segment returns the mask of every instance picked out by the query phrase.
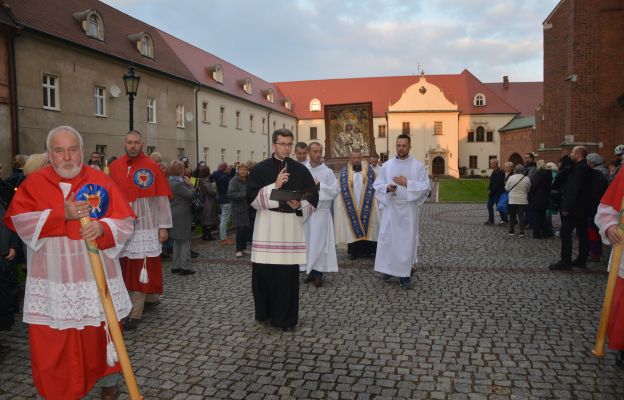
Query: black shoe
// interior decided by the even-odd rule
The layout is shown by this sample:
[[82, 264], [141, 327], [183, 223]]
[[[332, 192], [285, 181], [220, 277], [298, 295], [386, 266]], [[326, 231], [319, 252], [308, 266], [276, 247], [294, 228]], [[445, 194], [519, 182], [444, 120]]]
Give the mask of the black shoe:
[[177, 274], [182, 272], [184, 270], [181, 268], [173, 268], [175, 269], [171, 269], [171, 273]]
[[616, 359], [615, 363], [617, 367], [624, 368], [624, 351], [620, 350], [618, 350], [616, 354]]
[[575, 260], [570, 263], [570, 264], [572, 267], [577, 268], [586, 269], [587, 267], [586, 262], [582, 262], [578, 260]]
[[310, 283], [314, 281], [314, 277], [310, 274], [308, 274], [304, 281], [304, 283]]
[[317, 276], [313, 278], [313, 283], [316, 288], [320, 287], [324, 284], [323, 283], [322, 277], [318, 276]]
[[196, 252], [191, 250], [191, 258], [195, 258], [199, 257], [200, 253]]
[[494, 223], [494, 221], [486, 221], [485, 220], [484, 225], [493, 225]]
[[133, 331], [137, 329], [139, 322], [139, 320], [130, 318], [124, 318], [126, 319], [122, 320], [122, 324], [123, 330], [128, 331]]
[[381, 279], [385, 282], [389, 282], [392, 278], [392, 276], [388, 274], [383, 273]]
[[283, 332], [294, 332], [295, 330], [295, 326], [290, 326], [286, 327], [283, 327]]
[[405, 290], [411, 290], [412, 288], [411, 280], [407, 279], [409, 280], [404, 280], [400, 281], [400, 287]]
[[193, 270], [183, 269], [178, 273], [183, 276], [195, 274], [197, 272]]
[[571, 264], [563, 261], [559, 261], [559, 262], [552, 264], [548, 267], [550, 271], [551, 270], [571, 270], [572, 268]]

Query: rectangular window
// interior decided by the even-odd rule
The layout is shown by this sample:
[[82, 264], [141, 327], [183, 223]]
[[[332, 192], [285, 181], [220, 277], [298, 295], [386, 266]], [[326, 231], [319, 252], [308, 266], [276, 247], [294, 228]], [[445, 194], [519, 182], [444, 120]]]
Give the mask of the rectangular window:
[[178, 157], [184, 156], [185, 154], [185, 149], [183, 148], [177, 148]]
[[105, 116], [105, 88], [96, 86], [94, 90], [95, 104], [95, 115], [98, 116]]
[[467, 141], [470, 142], [474, 142], [475, 137], [474, 136], [474, 132], [468, 132], [468, 137]]
[[493, 133], [492, 131], [488, 131], [487, 133], [486, 131], [486, 141], [489, 142], [493, 142]]
[[224, 106], [220, 106], [220, 115], [219, 113], [220, 119], [220, 126], [225, 126], [225, 108]]
[[285, 129], [286, 128], [285, 123], [284, 121], [282, 128]]
[[43, 105], [44, 109], [59, 110], [59, 78], [52, 75], [44, 74], [43, 77], [42, 87], [43, 89]]
[[474, 169], [478, 168], [477, 165], [477, 156], [471, 156], [473, 155], [469, 156], [469, 168]]
[[182, 105], [177, 105], [176, 108], [176, 123], [178, 128], [183, 128], [185, 127], [184, 114], [184, 106]]
[[241, 129], [240, 126], [240, 111], [236, 111], [235, 126], [236, 129]]
[[150, 123], [156, 123], [156, 101], [154, 98], [148, 97], [147, 100], [147, 122]]
[[240, 156], [241, 150], [237, 150], [237, 160], [235, 161], [240, 162]]
[[221, 162], [225, 162], [225, 156], [226, 150], [227, 149], [223, 148], [221, 150]]
[[107, 145], [96, 145], [96, 149], [95, 151], [101, 155], [102, 165], [104, 165], [103, 162], [106, 158], [107, 149]]
[[156, 149], [156, 147], [154, 146], [147, 146], [147, 155], [151, 155]]
[[443, 135], [443, 122], [439, 121], [435, 121], [434, 124], [434, 135]]
[[266, 133], [266, 128], [267, 124], [266, 122], [266, 118], [262, 118], [262, 132], [263, 134]]
[[208, 102], [204, 101], [202, 103], [202, 122], [207, 123], [209, 122], [209, 115]]
[[402, 133], [402, 134], [409, 135], [410, 135], [410, 122], [403, 122]]
[[254, 159], [254, 157], [255, 151], [251, 150], [250, 153], [250, 160], [253, 161]]
[[254, 115], [252, 114], [250, 114], [250, 132], [255, 132], [255, 124]]
[[310, 140], [317, 140], [317, 127], [310, 127]]
[[497, 159], [497, 156], [495, 155], [489, 155], [488, 158], [488, 167], [489, 165], [489, 161], [491, 161], [493, 159]]
[[208, 163], [209, 155], [209, 147], [204, 147], [203, 150], [203, 159], [206, 164]]
[[263, 154], [263, 160], [267, 158], [267, 153], [265, 152], [261, 153]]
[[276, 130], [276, 126], [277, 122], [275, 121], [273, 121], [273, 130]]
[[386, 130], [386, 125], [379, 125], [378, 128], [378, 137], [381, 138], [386, 138], [387, 133]]

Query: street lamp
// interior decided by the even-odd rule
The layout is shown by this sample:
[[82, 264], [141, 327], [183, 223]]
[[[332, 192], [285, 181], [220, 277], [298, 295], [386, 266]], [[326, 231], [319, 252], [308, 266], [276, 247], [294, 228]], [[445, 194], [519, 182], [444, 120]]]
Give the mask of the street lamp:
[[133, 129], [133, 106], [134, 98], [137, 93], [140, 79], [139, 75], [135, 74], [135, 68], [131, 65], [130, 65], [127, 72], [124, 74], [123, 78], [126, 94], [129, 98], [129, 130], [132, 131]]

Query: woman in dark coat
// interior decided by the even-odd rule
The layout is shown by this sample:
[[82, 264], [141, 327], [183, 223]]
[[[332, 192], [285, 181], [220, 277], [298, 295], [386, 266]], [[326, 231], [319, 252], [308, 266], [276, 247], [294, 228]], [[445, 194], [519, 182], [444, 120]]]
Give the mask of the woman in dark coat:
[[215, 240], [210, 231], [215, 227], [219, 225], [217, 199], [216, 201], [217, 193], [210, 178], [211, 172], [209, 167], [204, 164], [199, 169], [200, 189], [200, 193], [203, 200], [202, 225], [202, 240], [209, 241]]
[[170, 201], [173, 225], [168, 236], [173, 239], [173, 262], [171, 272], [183, 275], [190, 275], [196, 272], [188, 268], [191, 266], [191, 245], [192, 233], [191, 228], [193, 219], [191, 206], [194, 194], [188, 178], [183, 176], [185, 168], [184, 163], [177, 161], [172, 161], [169, 171], [169, 183], [173, 197]]
[[546, 169], [544, 160], [538, 160], [535, 174], [529, 191], [530, 195], [529, 199], [531, 212], [533, 213], [533, 238], [539, 239], [553, 237], [552, 229], [546, 217], [546, 212], [550, 203], [550, 198], [552, 175], [551, 171]]
[[230, 180], [228, 190], [228, 198], [230, 199], [232, 210], [232, 224], [236, 229], [236, 257], [242, 257], [243, 253], [246, 248], [249, 237], [249, 222], [250, 224], [249, 207], [246, 197], [247, 189], [247, 182], [249, 171], [247, 164], [237, 164], [237, 175]]

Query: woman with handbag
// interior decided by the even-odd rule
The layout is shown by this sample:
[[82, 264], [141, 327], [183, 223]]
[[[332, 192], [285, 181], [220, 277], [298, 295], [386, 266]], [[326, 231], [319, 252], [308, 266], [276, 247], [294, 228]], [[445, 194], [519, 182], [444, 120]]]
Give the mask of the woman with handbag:
[[510, 236], [515, 234], [514, 232], [516, 217], [518, 218], [519, 226], [519, 231], [518, 235], [523, 238], [524, 234], [524, 230], [525, 226], [524, 215], [525, 208], [528, 203], [528, 194], [531, 183], [529, 178], [524, 175], [526, 170], [522, 164], [518, 164], [514, 169], [514, 174], [507, 181], [505, 188], [509, 194], [509, 211], [510, 215], [509, 232]]

